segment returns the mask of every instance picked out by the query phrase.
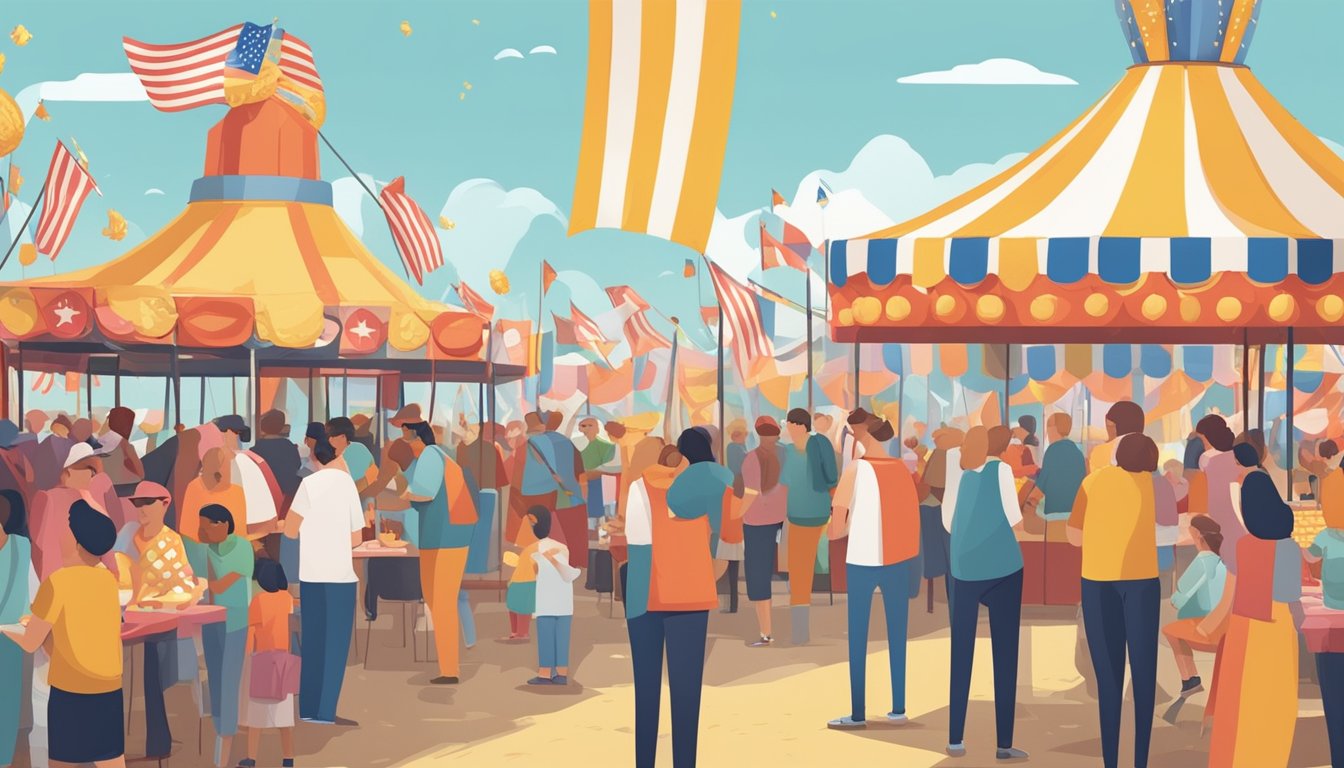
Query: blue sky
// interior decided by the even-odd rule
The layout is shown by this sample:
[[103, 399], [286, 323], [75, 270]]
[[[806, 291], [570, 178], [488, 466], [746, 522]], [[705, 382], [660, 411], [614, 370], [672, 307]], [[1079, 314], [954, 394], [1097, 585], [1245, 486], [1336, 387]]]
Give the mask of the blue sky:
[[[506, 269], [515, 287], [503, 301], [506, 315], [535, 314], [537, 262], [546, 257], [562, 272], [547, 309], [563, 310], [571, 297], [590, 314], [609, 308], [597, 286], [628, 282], [670, 313], [694, 317], [696, 286], [679, 277], [686, 249], [627, 232], [594, 232], [565, 237], [577, 158], [586, 71], [587, 6], [577, 0], [433, 0], [275, 0], [271, 2], [6, 0], [0, 12], [0, 28], [24, 24], [34, 37], [23, 49], [0, 37], [0, 50], [7, 58], [0, 85], [14, 95], [39, 82], [69, 80], [83, 73], [126, 72], [121, 35], [152, 42], [181, 42], [244, 20], [265, 22], [273, 17], [312, 46], [327, 89], [328, 113], [324, 131], [357, 170], [383, 182], [405, 174], [409, 191], [434, 218], [444, 211], [458, 226], [442, 235], [450, 267], [429, 279], [424, 293], [439, 298], [459, 271], [482, 291], [489, 268]], [[817, 176], [870, 205], [850, 218], [850, 228], [915, 215], [1040, 144], [1106, 92], [1131, 62], [1110, 0], [745, 0], [736, 97], [718, 206], [724, 217], [709, 250], [740, 274], [750, 269], [755, 213], [775, 187], [789, 197], [811, 198]], [[57, 267], [70, 270], [114, 258], [176, 215], [203, 164], [205, 132], [222, 116], [222, 107], [164, 115], [144, 103], [47, 102], [51, 122], [33, 121], [15, 158], [28, 182], [20, 198], [34, 198], [55, 138], [77, 137], [105, 194], [90, 201]], [[1339, 97], [1344, 62], [1336, 33], [1344, 24], [1344, 5], [1335, 0], [1266, 0], [1248, 63], [1299, 119], [1323, 137], [1344, 141], [1344, 108]], [[1078, 82], [1072, 86], [900, 85], [898, 77], [1009, 57]], [[323, 176], [336, 182], [344, 211], [381, 259], [397, 262], [384, 224], [332, 155], [322, 152]], [[100, 236], [110, 207], [131, 221], [131, 234], [118, 244]], [[527, 52], [542, 44], [558, 52], [494, 60], [505, 47]], [[52, 265], [39, 262], [27, 275], [49, 274]], [[21, 277], [16, 261], [0, 279]], [[403, 19], [413, 26], [409, 38], [398, 30]]]

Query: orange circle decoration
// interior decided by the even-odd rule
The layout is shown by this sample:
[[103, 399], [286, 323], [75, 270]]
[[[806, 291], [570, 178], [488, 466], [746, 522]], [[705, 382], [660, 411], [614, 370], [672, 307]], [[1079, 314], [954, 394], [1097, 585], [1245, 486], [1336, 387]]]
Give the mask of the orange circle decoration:
[[1226, 296], [1218, 300], [1215, 310], [1218, 318], [1224, 322], [1232, 322], [1238, 319], [1242, 312], [1242, 302], [1234, 297]]
[[837, 319], [839, 324], [846, 327], [854, 325], [854, 314], [851, 308], [846, 307], [839, 310], [837, 314]]
[[1146, 297], [1141, 304], [1141, 314], [1147, 320], [1152, 321], [1156, 321], [1166, 314], [1168, 306], [1165, 298], [1160, 295], [1154, 294]]
[[483, 322], [481, 318], [470, 313], [454, 312], [445, 312], [436, 316], [432, 323], [431, 332], [432, 341], [441, 352], [455, 357], [469, 357], [474, 355], [483, 347]]
[[1006, 309], [1003, 300], [997, 296], [993, 295], [984, 295], [979, 298], [976, 305], [976, 312], [979, 319], [985, 322], [994, 323], [1001, 321], [1004, 317]]
[[1107, 297], [1100, 293], [1091, 293], [1084, 302], [1084, 309], [1091, 317], [1103, 317], [1109, 310], [1109, 301]]
[[893, 296], [886, 301], [885, 308], [886, 316], [888, 320], [895, 321], [901, 321], [906, 319], [910, 316], [912, 309], [911, 305], [908, 299], [902, 296]]
[[1193, 296], [1185, 295], [1181, 295], [1179, 303], [1179, 311], [1182, 321], [1189, 323], [1193, 323], [1198, 321], [1201, 315], [1201, 306], [1199, 300]]
[[1326, 321], [1332, 323], [1340, 321], [1344, 316], [1344, 299], [1332, 293], [1321, 298], [1317, 303], [1317, 311], [1321, 318]]
[[853, 321], [858, 324], [865, 325], [872, 325], [878, 322], [882, 315], [883, 305], [880, 300], [872, 296], [862, 296], [855, 299], [851, 306]]
[[1054, 318], [1059, 309], [1060, 303], [1059, 299], [1055, 296], [1051, 294], [1044, 294], [1033, 299], [1030, 306], [1030, 313], [1032, 318], [1040, 322], [1047, 322]]
[[1268, 313], [1271, 319], [1276, 322], [1283, 323], [1290, 322], [1294, 317], [1296, 310], [1296, 303], [1294, 299], [1291, 295], [1285, 293], [1281, 293], [1274, 296], [1270, 301], [1268, 307]]

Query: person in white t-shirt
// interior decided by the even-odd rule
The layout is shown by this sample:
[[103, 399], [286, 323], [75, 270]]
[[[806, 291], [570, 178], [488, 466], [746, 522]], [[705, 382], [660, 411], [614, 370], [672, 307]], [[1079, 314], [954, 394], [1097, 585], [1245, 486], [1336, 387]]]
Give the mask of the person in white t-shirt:
[[527, 513], [533, 518], [532, 529], [538, 539], [536, 551], [530, 554], [536, 565], [536, 589], [535, 618], [538, 649], [538, 675], [526, 682], [530, 685], [564, 685], [568, 684], [570, 640], [573, 614], [573, 583], [582, 571], [569, 565], [567, 546], [550, 538], [552, 522], [550, 511], [541, 506], [533, 506]]
[[285, 522], [284, 535], [299, 542], [299, 574], [304, 664], [301, 670], [299, 707], [301, 719], [310, 722], [334, 724], [353, 627], [357, 585], [352, 550], [361, 543], [364, 517], [355, 483], [347, 471], [332, 464], [337, 458], [336, 449], [324, 438], [314, 446], [313, 453], [321, 468], [301, 481]]
[[278, 512], [271, 484], [267, 478], [263, 460], [242, 448], [242, 444], [251, 440], [251, 430], [240, 415], [227, 415], [215, 419], [214, 424], [219, 429], [225, 447], [232, 456], [233, 481], [243, 489], [246, 509], [246, 529], [250, 537], [275, 531], [277, 527]]

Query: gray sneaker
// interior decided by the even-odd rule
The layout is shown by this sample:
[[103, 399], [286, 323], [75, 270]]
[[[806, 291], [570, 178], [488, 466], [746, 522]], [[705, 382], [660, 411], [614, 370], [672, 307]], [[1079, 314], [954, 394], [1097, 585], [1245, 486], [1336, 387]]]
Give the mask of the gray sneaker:
[[945, 749], [947, 754], [952, 757], [964, 757], [967, 753], [963, 742], [956, 744], [948, 744]]
[[1002, 761], [1022, 760], [1029, 757], [1028, 753], [1021, 749], [1011, 748], [998, 748], [996, 751], [996, 759]]
[[886, 714], [886, 720], [889, 724], [898, 725], [902, 725], [909, 722], [909, 718], [904, 713], [890, 712]]
[[838, 730], [849, 730], [862, 729], [866, 728], [866, 721], [860, 720], [855, 720], [850, 716], [846, 716], [828, 722], [828, 728]]

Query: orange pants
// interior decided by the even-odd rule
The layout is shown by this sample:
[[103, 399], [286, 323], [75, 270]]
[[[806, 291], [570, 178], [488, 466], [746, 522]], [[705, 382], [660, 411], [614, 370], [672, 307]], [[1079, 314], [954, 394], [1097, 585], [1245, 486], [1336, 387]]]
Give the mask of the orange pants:
[[791, 606], [806, 606], [810, 604], [818, 549], [821, 536], [827, 529], [826, 525], [812, 527], [797, 525], [788, 521], [788, 574]]
[[458, 677], [460, 672], [460, 633], [458, 600], [468, 555], [468, 547], [442, 549], [421, 549], [419, 556], [422, 593], [434, 626], [434, 637], [439, 669], [441, 676]]

